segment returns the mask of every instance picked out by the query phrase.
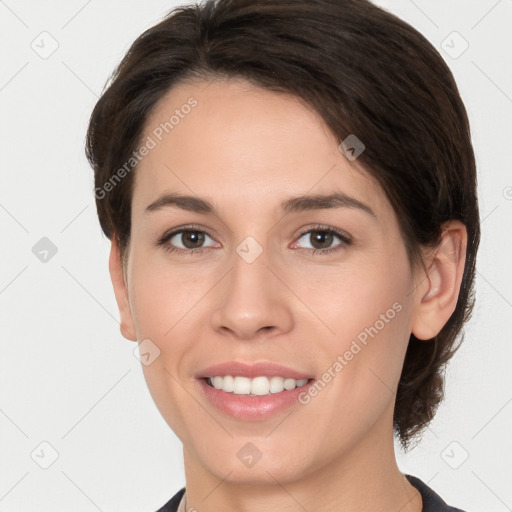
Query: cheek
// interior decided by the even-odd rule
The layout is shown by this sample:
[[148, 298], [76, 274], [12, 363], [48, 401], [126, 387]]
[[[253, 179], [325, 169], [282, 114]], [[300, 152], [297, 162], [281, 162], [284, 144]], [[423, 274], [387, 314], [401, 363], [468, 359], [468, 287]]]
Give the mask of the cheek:
[[208, 283], [200, 273], [178, 268], [170, 270], [169, 265], [161, 255], [140, 251], [138, 254], [135, 250], [131, 263], [131, 271], [129, 282], [130, 305], [138, 336], [154, 337], [157, 344], [173, 336], [175, 332], [181, 331], [193, 315], [194, 308], [201, 300], [208, 289]]
[[412, 309], [412, 276], [405, 251], [399, 247], [360, 260], [342, 271], [335, 269], [323, 277], [318, 276], [316, 294], [307, 295], [311, 309], [319, 312], [323, 323], [331, 329], [331, 335], [327, 331], [322, 345], [325, 356], [324, 368], [330, 368], [337, 360], [344, 367], [337, 365], [340, 378], [336, 378], [339, 394], [350, 388], [354, 401], [370, 403], [372, 396], [381, 395], [386, 401], [391, 395], [389, 390], [394, 388], [398, 382], [410, 332]]
[[329, 330], [325, 329], [325, 339], [329, 339], [339, 347], [360, 335], [364, 340], [366, 330], [374, 326], [384, 335], [379, 338], [390, 338], [406, 329], [403, 324], [407, 324], [410, 313], [411, 292], [413, 284], [405, 252], [387, 250], [379, 253], [355, 257], [342, 266], [313, 269], [300, 276], [291, 276], [291, 280], [294, 284], [294, 289], [300, 297], [304, 297], [307, 306]]
[[205, 293], [204, 287], [198, 279], [191, 277], [190, 272], [176, 271], [170, 272], [163, 258], [155, 257], [142, 251], [132, 253], [131, 268], [129, 279], [130, 304], [138, 339], [150, 339], [158, 348], [159, 354], [150, 365], [142, 365], [143, 373], [150, 393], [161, 414], [179, 438], [185, 439], [188, 434], [184, 426], [191, 424], [189, 416], [191, 412], [190, 396], [183, 392], [183, 386], [190, 377], [182, 369], [188, 367], [187, 362], [193, 349], [190, 336], [195, 324], [194, 317], [196, 311], [194, 307]]
[[176, 301], [173, 296], [169, 291], [165, 292], [166, 287], [154, 280], [152, 275], [145, 274], [139, 274], [132, 280], [130, 292], [131, 299], [130, 304], [133, 317], [138, 338], [149, 338], [158, 344], [158, 340], [163, 337], [166, 331], [172, 327], [173, 315]]

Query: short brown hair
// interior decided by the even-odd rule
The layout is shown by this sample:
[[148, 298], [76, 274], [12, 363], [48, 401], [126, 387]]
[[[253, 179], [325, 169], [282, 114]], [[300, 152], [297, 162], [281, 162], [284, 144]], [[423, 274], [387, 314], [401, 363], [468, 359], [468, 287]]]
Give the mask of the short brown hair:
[[435, 247], [439, 244], [443, 223], [451, 219], [459, 219], [467, 228], [468, 240], [464, 274], [456, 309], [439, 334], [427, 342], [418, 340], [411, 334], [395, 402], [394, 429], [404, 447], [428, 425], [443, 397], [445, 365], [458, 348], [457, 337], [472, 311], [474, 300], [475, 259], [480, 237], [475, 162], [467, 115], [451, 72], [435, 48], [416, 30], [395, 16], [365, 0], [208, 0], [204, 3], [182, 7], [172, 11], [159, 23], [137, 38], [115, 71], [92, 113], [86, 141], [86, 154], [95, 174], [96, 202], [100, 224], [107, 237], [115, 235], [124, 255], [129, 242], [133, 172], [128, 172], [105, 193], [104, 186], [128, 160], [139, 143], [145, 121], [157, 101], [176, 84], [192, 79], [208, 79], [213, 77], [240, 78], [272, 91], [291, 93], [313, 107], [340, 141], [354, 133], [366, 148], [357, 161], [382, 187], [395, 210], [411, 263], [419, 262], [422, 247]]

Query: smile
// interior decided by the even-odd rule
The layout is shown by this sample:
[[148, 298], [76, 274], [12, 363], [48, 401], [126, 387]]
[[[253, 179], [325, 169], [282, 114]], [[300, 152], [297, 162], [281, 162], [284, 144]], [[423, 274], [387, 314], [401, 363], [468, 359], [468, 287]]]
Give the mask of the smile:
[[263, 396], [282, 392], [286, 390], [291, 390], [306, 385], [309, 379], [296, 379], [277, 376], [270, 377], [262, 376], [251, 378], [240, 376], [216, 376], [206, 378], [208, 385], [214, 388], [228, 393], [232, 393], [240, 395], [257, 396]]
[[264, 421], [284, 412], [289, 409], [300, 405], [299, 397], [301, 393], [305, 393], [309, 387], [315, 383], [315, 378], [297, 380], [275, 376], [270, 378], [263, 376], [251, 378], [238, 376], [220, 376], [200, 378], [196, 380], [203, 395], [212, 406], [219, 412], [232, 418], [245, 421]]

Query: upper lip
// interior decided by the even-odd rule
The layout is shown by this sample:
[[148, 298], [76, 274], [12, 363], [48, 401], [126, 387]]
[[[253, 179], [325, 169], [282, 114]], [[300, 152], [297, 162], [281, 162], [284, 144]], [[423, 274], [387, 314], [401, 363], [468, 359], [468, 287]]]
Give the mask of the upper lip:
[[229, 361], [210, 366], [199, 371], [196, 376], [198, 378], [204, 378], [218, 376], [243, 376], [249, 378], [254, 378], [260, 376], [265, 376], [269, 377], [278, 376], [285, 378], [292, 378], [296, 380], [314, 378], [312, 376], [297, 370], [277, 364], [269, 362], [248, 363], [240, 361]]

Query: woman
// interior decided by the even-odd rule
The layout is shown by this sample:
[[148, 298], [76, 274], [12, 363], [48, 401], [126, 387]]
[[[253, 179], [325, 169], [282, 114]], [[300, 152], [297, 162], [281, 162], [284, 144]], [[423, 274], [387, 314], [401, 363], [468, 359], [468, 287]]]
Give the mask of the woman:
[[146, 382], [163, 417], [183, 443], [186, 485], [159, 511], [278, 510], [399, 510], [404, 512], [454, 510], [420, 479], [399, 472], [393, 448], [393, 434], [407, 447], [430, 422], [443, 394], [442, 370], [457, 348], [456, 339], [472, 308], [475, 259], [480, 237], [474, 158], [466, 112], [449, 68], [425, 38], [404, 22], [364, 0], [261, 0], [221, 0], [177, 9], [134, 42], [93, 111], [88, 132], [87, 155], [95, 173], [95, 192], [100, 225], [111, 241], [110, 270], [124, 337], [138, 342]]

